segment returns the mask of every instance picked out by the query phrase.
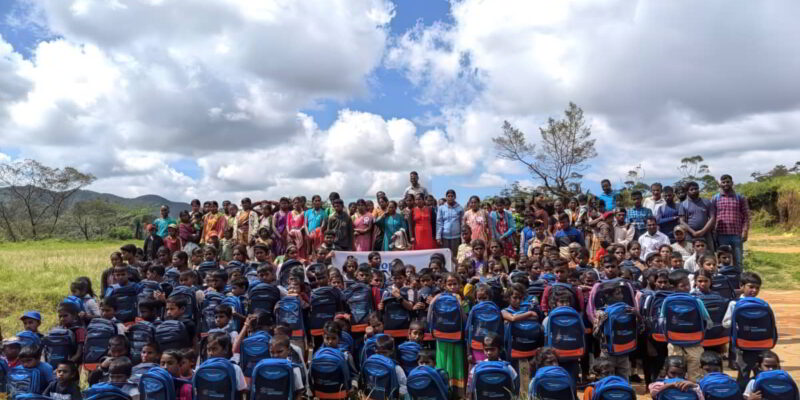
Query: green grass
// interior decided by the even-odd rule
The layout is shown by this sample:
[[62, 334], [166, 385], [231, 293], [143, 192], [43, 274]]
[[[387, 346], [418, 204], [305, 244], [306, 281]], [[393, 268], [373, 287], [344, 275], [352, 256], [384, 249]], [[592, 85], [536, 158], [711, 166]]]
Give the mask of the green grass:
[[762, 251], [750, 251], [745, 259], [745, 270], [757, 272], [762, 278], [764, 289], [797, 289], [800, 285], [800, 253], [787, 254], [766, 252]]
[[91, 277], [94, 290], [98, 291], [101, 272], [110, 265], [109, 256], [113, 251], [117, 251], [124, 242], [78, 242], [50, 240], [36, 242], [0, 243], [0, 325], [4, 337], [10, 336], [23, 329], [18, 317], [26, 310], [36, 309], [42, 313], [43, 321], [40, 331], [44, 332], [57, 323], [56, 308], [59, 302], [69, 294], [70, 283], [79, 276]]

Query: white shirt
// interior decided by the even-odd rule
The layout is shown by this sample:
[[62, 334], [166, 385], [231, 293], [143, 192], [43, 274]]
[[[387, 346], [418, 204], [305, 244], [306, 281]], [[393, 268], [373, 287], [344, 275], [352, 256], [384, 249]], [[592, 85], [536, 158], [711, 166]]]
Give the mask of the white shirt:
[[657, 201], [652, 198], [653, 197], [649, 197], [645, 199], [644, 199], [642, 203], [643, 207], [651, 209], [652, 212], [654, 216], [658, 214], [657, 213], [658, 209], [662, 207], [665, 203], [666, 205], [666, 201], [663, 197]]
[[642, 248], [640, 259], [644, 262], [649, 254], [657, 252], [660, 246], [665, 244], [669, 246], [670, 242], [669, 238], [663, 233], [659, 231], [655, 231], [657, 232], [651, 236], [647, 231], [639, 237], [638, 241]]
[[395, 368], [399, 387], [399, 392], [400, 398], [408, 394], [407, 389], [407, 378], [403, 368], [396, 364]]
[[233, 364], [233, 366], [235, 370], [237, 385], [237, 391], [243, 391], [248, 389], [247, 385], [245, 381], [245, 378], [241, 369], [237, 364]]

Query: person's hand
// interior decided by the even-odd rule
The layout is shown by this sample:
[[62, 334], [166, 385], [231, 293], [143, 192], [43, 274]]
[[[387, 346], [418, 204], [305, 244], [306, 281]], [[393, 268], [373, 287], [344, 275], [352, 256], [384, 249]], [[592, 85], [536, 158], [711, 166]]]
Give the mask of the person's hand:
[[101, 363], [100, 367], [107, 370], [109, 368], [112, 361], [112, 357], [108, 357], [104, 359], [105, 360]]
[[762, 396], [760, 391], [757, 391], [753, 392], [748, 396], [745, 398], [748, 400], [762, 400]]
[[400, 289], [396, 287], [393, 287], [392, 292], [392, 296], [399, 299], [400, 297], [401, 299], [402, 295]]
[[161, 301], [165, 301], [166, 299], [166, 294], [160, 291], [155, 291], [153, 294], [154, 299]]
[[378, 305], [378, 310], [381, 311], [384, 309], [384, 305], [383, 302], [379, 302]]
[[365, 329], [365, 336], [368, 337], [372, 337], [374, 334], [374, 330], [372, 326], [367, 326]]
[[437, 243], [437, 247], [442, 248], [443, 248], [443, 245], [441, 240], [437, 240], [436, 243]]
[[747, 241], [748, 239], [748, 232], [746, 229], [742, 234], [742, 238], [741, 240], [743, 243]]
[[414, 304], [412, 308], [414, 309], [412, 310], [421, 310], [425, 308], [425, 303], [423, 302], [418, 302]]
[[470, 365], [474, 363], [474, 360], [472, 354], [471, 356], [471, 352], [468, 352], [468, 362]]
[[674, 384], [679, 390], [683, 391], [687, 391], [693, 388], [694, 386], [693, 382], [687, 381], [678, 381], [680, 382], [675, 382]]

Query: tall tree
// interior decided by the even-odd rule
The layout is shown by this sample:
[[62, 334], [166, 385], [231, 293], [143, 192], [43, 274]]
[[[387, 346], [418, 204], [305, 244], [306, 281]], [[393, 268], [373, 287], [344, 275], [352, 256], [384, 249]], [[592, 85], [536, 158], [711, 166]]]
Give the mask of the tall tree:
[[683, 176], [684, 177], [675, 184], [684, 184], [690, 181], [697, 181], [701, 186], [701, 191], [705, 193], [713, 193], [719, 190], [719, 184], [715, 177], [711, 175], [711, 171], [708, 165], [704, 163], [704, 158], [700, 155], [696, 155], [694, 156], [685, 157], [680, 160], [681, 164], [677, 167]]
[[581, 191], [580, 184], [581, 174], [588, 166], [586, 162], [597, 155], [594, 145], [596, 141], [591, 138], [591, 129], [584, 120], [583, 109], [570, 102], [563, 119], [549, 118], [546, 126], [539, 128], [541, 139], [539, 144], [528, 142], [523, 132], [511, 125], [508, 121], [504, 121], [502, 135], [492, 139], [497, 150], [497, 157], [518, 162], [524, 165], [535, 179], [542, 181], [544, 189], [550, 194], [561, 197], [569, 197]]
[[[31, 237], [36, 240], [43, 234], [51, 234], [54, 230], [67, 205], [65, 201], [79, 189], [88, 185], [95, 180], [94, 175], [83, 173], [72, 167], [58, 168], [48, 167], [34, 160], [26, 160], [0, 164], [0, 187], [6, 188], [6, 196], [0, 199], [0, 206], [3, 210], [2, 214], [9, 236], [15, 238], [21, 236], [12, 232], [14, 226], [9, 223], [17, 217], [24, 220]], [[21, 210], [21, 215], [11, 215], [10, 210]]]

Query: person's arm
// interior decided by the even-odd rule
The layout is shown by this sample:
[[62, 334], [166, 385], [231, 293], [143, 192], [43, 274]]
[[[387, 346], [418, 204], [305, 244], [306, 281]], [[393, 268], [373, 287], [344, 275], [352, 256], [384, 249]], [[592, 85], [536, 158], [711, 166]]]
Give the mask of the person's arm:
[[501, 239], [504, 239], [510, 236], [514, 233], [515, 229], [515, 224], [513, 218], [509, 212], [504, 212], [504, 218], [508, 227], [507, 231], [502, 234]]
[[78, 343], [76, 347], [76, 353], [72, 355], [69, 359], [72, 362], [78, 364], [81, 358], [83, 351], [84, 344], [82, 343]]
[[[742, 229], [741, 236], [742, 242], [746, 242], [748, 238], [749, 225], [750, 219], [749, 207], [747, 199], [743, 195], [740, 202], [740, 212], [742, 220], [742, 224], [743, 228]], [[741, 264], [741, 260], [737, 261]]]
[[436, 214], [437, 218], [436, 229], [436, 233], [435, 238], [437, 242], [441, 245], [442, 236], [444, 227], [444, 218], [443, 213], [444, 215], [443, 209], [439, 208]]
[[732, 325], [732, 316], [733, 310], [735, 306], [735, 301], [730, 301], [727, 308], [726, 312], [723, 318], [722, 325], [725, 329], [730, 329]]
[[412, 244], [415, 242], [415, 224], [413, 218], [414, 209], [412, 207], [411, 211], [406, 219], [406, 223], [409, 227], [409, 228], [408, 232], [409, 240]]

